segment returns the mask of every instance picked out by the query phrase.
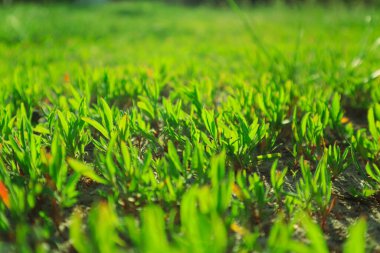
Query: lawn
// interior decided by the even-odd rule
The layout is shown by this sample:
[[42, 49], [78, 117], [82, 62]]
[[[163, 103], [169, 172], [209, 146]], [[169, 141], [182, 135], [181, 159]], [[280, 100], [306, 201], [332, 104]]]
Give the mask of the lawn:
[[239, 7], [234, 5], [216, 8], [208, 6], [190, 7], [145, 1], [126, 1], [98, 5], [62, 4], [51, 5], [21, 4], [0, 7], [0, 251], [5, 252], [320, 252], [371, 252], [380, 250], [380, 11], [361, 6], [354, 7], [276, 6]]

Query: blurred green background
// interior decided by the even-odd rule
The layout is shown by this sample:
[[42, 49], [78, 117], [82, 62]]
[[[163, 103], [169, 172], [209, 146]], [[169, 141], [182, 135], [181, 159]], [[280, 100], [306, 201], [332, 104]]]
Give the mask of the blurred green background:
[[[338, 4], [351, 5], [361, 5], [380, 6], [380, 0], [237, 0], [235, 1], [241, 4], [251, 5], [270, 4], [285, 4], [289, 5], [310, 4], [334, 5]], [[46, 3], [62, 3], [66, 2], [86, 4], [97, 4], [107, 2], [113, 0], [0, 0], [5, 4], [10, 4], [20, 2]], [[227, 5], [227, 0], [150, 0], [156, 2], [167, 2], [177, 4], [197, 5], [202, 4], [207, 4], [219, 6]], [[116, 0], [121, 1], [123, 0]], [[148, 0], [141, 0], [146, 1]]]

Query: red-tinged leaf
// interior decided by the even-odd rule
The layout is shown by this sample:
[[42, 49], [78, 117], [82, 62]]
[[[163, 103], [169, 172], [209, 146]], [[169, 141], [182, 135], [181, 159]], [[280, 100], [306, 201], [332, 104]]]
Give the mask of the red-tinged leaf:
[[9, 209], [10, 207], [10, 203], [9, 194], [8, 190], [4, 184], [0, 181], [0, 197], [4, 203]]
[[341, 122], [343, 124], [345, 124], [351, 121], [350, 120], [348, 117], [342, 117]]
[[65, 73], [64, 77], [64, 81], [65, 83], [69, 83], [70, 81], [70, 75], [67, 73]]

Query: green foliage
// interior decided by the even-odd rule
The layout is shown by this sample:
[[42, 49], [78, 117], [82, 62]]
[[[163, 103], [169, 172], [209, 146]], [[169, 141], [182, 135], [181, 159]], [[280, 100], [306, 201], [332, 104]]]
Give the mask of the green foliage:
[[350, 229], [349, 230], [349, 234], [348, 238], [345, 243], [343, 248], [343, 252], [347, 253], [354, 252], [358, 252], [362, 253], [366, 252], [366, 245], [365, 241], [367, 226], [366, 220], [364, 218], [360, 218], [355, 224], [351, 225]]
[[[63, 4], [43, 6], [21, 4], [0, 9], [0, 161], [0, 252], [46, 252], [63, 251], [98, 252], [326, 252], [330, 249], [347, 252], [362, 252], [376, 245], [374, 232], [378, 227], [376, 210], [380, 187], [380, 114], [379, 69], [379, 12], [364, 7], [347, 10], [336, 5], [332, 11], [318, 7], [288, 8], [282, 5], [241, 9], [233, 1], [229, 1], [234, 10], [208, 7], [190, 8], [151, 1], [128, 1], [89, 7]], [[349, 230], [347, 225], [362, 212], [368, 217], [368, 226], [362, 217]]]
[[71, 219], [70, 238], [75, 249], [79, 252], [116, 252], [120, 251], [118, 247], [123, 245], [118, 234], [117, 229], [119, 225], [118, 219], [114, 211], [111, 206], [104, 203], [100, 203], [92, 209], [88, 215], [86, 231], [83, 231], [83, 221], [79, 213], [74, 213]]

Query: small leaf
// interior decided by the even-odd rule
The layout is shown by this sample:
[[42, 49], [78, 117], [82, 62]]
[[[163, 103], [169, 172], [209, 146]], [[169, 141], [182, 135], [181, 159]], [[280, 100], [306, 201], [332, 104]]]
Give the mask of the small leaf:
[[49, 129], [46, 128], [40, 125], [37, 125], [34, 129], [33, 127], [33, 132], [43, 134], [50, 134], [50, 133]]
[[142, 220], [142, 227], [141, 234], [142, 238], [141, 238], [143, 250], [145, 252], [168, 252], [169, 248], [169, 244], [166, 236], [165, 229], [164, 214], [160, 207], [154, 206], [148, 206], [143, 209], [141, 214]]
[[349, 228], [349, 234], [348, 238], [343, 247], [343, 252], [346, 253], [365, 253], [366, 243], [366, 234], [367, 226], [366, 221], [364, 218], [360, 218], [356, 223]]
[[154, 109], [149, 100], [145, 97], [140, 96], [140, 100], [142, 101], [137, 102], [137, 107], [139, 108], [146, 113], [149, 118], [154, 119]]
[[301, 122], [301, 130], [302, 136], [305, 136], [307, 129], [307, 124], [309, 119], [310, 113], [306, 113], [302, 119]]
[[[367, 163], [365, 168], [368, 175], [373, 179], [379, 183], [380, 183], [380, 171], [378, 167], [377, 167], [374, 163], [372, 167], [369, 163]], [[373, 171], [372, 169], [373, 166]]]
[[94, 170], [92, 168], [85, 164], [77, 160], [70, 158], [68, 158], [68, 163], [72, 169], [80, 174], [93, 180], [94, 181], [95, 181], [102, 184], [107, 184], [107, 181], [103, 178], [96, 174]]
[[105, 123], [109, 133], [111, 133], [114, 127], [113, 118], [113, 114], [111, 109], [108, 105], [106, 101], [102, 98], [100, 99], [102, 107], [105, 117]]
[[59, 122], [65, 136], [67, 137], [68, 135], [69, 129], [68, 124], [66, 120], [66, 117], [61, 113], [63, 112], [57, 111], [58, 119], [59, 117]]
[[88, 248], [85, 246], [88, 245], [88, 240], [85, 236], [82, 230], [82, 219], [79, 213], [75, 212], [71, 218], [70, 227], [70, 240], [74, 248], [80, 253], [84, 252], [88, 252]]
[[341, 116], [341, 107], [340, 102], [341, 96], [336, 93], [335, 93], [332, 100], [331, 109], [332, 119], [335, 120], [339, 121]]
[[379, 134], [376, 126], [374, 114], [373, 108], [370, 108], [368, 111], [368, 124], [369, 130], [373, 137], [377, 140], [379, 139]]
[[306, 231], [307, 236], [310, 241], [311, 250], [310, 252], [328, 253], [329, 251], [327, 246], [326, 241], [323, 236], [323, 234], [319, 227], [308, 217], [306, 216], [302, 219], [302, 223]]
[[6, 187], [3, 183], [3, 182], [0, 181], [0, 197], [4, 204], [9, 208], [10, 208], [10, 201], [8, 189]]
[[173, 143], [169, 139], [168, 146], [168, 153], [170, 160], [174, 165], [177, 171], [180, 172], [182, 171], [182, 166], [178, 155], [175, 147]]
[[86, 117], [82, 117], [82, 120], [89, 124], [103, 134], [103, 136], [107, 138], [108, 139], [109, 139], [109, 135], [106, 129], [98, 122], [90, 118]]

